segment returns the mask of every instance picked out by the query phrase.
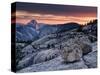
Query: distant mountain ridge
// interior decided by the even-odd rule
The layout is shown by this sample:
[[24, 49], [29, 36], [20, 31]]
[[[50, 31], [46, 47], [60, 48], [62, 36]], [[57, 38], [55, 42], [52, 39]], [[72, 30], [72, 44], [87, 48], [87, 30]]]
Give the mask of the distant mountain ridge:
[[33, 41], [37, 39], [38, 37], [38, 33], [36, 31], [36, 26], [37, 22], [32, 20], [32, 21], [27, 24], [29, 25], [24, 25], [17, 23], [16, 24], [16, 41], [25, 41], [23, 42], [28, 41]]
[[23, 25], [19, 23], [16, 23], [16, 41], [31, 41], [32, 40], [33, 41], [39, 37], [44, 37], [42, 36], [48, 35], [54, 33], [60, 32], [63, 31], [67, 31], [75, 28], [79, 28], [81, 26], [79, 24], [75, 23], [67, 23], [69, 24], [65, 23], [67, 24], [52, 25], [43, 24], [42, 22], [42, 24], [38, 24], [35, 20], [31, 20], [28, 24], [27, 22], [27, 25]]
[[[79, 30], [77, 29], [81, 29], [81, 25], [77, 23], [72, 22], [63, 24], [58, 24], [52, 25], [40, 23], [36, 23], [38, 22], [36, 20], [32, 20], [28, 23], [26, 24], [28, 25], [23, 25], [19, 23], [16, 23], [16, 41], [33, 41], [44, 36], [55, 33], [64, 32], [75, 29]], [[88, 24], [87, 26], [83, 26], [82, 29], [83, 32], [88, 32], [88, 29], [92, 30], [91, 29], [91, 28], [88, 27], [90, 27]], [[94, 27], [93, 26], [92, 29], [93, 30]], [[95, 27], [96, 28], [96, 25]]]
[[67, 31], [74, 29], [76, 29], [80, 28], [80, 25], [76, 23], [66, 23], [66, 24], [52, 25], [45, 25], [41, 26], [39, 30], [40, 30], [40, 37], [42, 37], [46, 35], [48, 35], [54, 33], [62, 32]]

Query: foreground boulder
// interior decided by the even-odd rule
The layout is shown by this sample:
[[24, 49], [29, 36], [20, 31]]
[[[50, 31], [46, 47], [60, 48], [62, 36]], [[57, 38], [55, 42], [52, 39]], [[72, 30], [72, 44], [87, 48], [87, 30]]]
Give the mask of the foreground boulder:
[[69, 46], [63, 47], [65, 48], [61, 50], [61, 55], [64, 60], [64, 62], [72, 62], [80, 60], [80, 59], [82, 56], [82, 51], [80, 46], [76, 44], [73, 45], [72, 44], [70, 48]]
[[59, 50], [55, 49], [47, 49], [49, 50], [44, 50], [37, 53], [37, 54], [34, 58], [33, 60], [34, 64], [48, 61], [55, 58], [56, 57], [60, 55]]
[[48, 61], [57, 57], [58, 55], [59, 57], [59, 51], [58, 50], [48, 49], [50, 50], [46, 50], [35, 53], [30, 54], [26, 56], [21, 60], [19, 61], [17, 67], [16, 65], [17, 70], [19, 70], [29, 66], [33, 64], [35, 64]]
[[[64, 45], [59, 45], [61, 46], [60, 49], [61, 55], [65, 62], [72, 62], [80, 60], [80, 59], [82, 56], [83, 55], [88, 53], [92, 51], [92, 48], [88, 39], [87, 40], [87, 36], [86, 38], [84, 37], [85, 38], [81, 37], [81, 38], [76, 37], [72, 39], [69, 39], [66, 43], [65, 47], [62, 46]], [[86, 40], [83, 40], [84, 39]]]
[[63, 60], [60, 55], [59, 57], [57, 57], [49, 61], [36, 64], [34, 64], [30, 66], [19, 71], [16, 72], [21, 72], [19, 73], [24, 72], [32, 72], [45, 71], [50, 71], [63, 70], [77, 69], [84, 69], [88, 67], [85, 65], [83, 60], [81, 59], [80, 61], [72, 63], [67, 63], [69, 64], [63, 63]]

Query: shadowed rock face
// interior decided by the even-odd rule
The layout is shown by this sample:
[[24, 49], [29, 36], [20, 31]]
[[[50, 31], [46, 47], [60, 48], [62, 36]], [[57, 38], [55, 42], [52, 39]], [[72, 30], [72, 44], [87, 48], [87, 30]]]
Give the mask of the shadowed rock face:
[[92, 49], [91, 45], [87, 44], [84, 44], [84, 43], [80, 45], [82, 49], [83, 55], [87, 54], [92, 51]]
[[96, 68], [97, 66], [97, 51], [93, 51], [95, 52], [90, 52], [89, 54], [84, 56], [83, 58], [85, 62], [89, 69], [90, 68]]

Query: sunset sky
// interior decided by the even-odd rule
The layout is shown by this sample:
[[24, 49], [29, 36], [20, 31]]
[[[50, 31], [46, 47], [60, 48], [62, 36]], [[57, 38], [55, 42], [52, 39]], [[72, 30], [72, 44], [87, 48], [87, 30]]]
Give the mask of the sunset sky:
[[84, 24], [90, 21], [91, 20], [96, 19], [97, 17], [97, 8], [95, 7], [78, 6], [66, 5], [61, 5], [41, 4], [35, 3], [37, 4], [33, 3], [21, 3], [17, 2], [16, 5], [16, 12], [17, 13], [13, 12], [12, 16], [15, 17], [15, 13], [16, 15], [16, 22], [18, 23], [22, 23], [26, 24], [27, 23], [33, 19], [37, 21], [39, 23], [54, 24], [61, 24], [71, 22], [75, 22], [80, 24]]

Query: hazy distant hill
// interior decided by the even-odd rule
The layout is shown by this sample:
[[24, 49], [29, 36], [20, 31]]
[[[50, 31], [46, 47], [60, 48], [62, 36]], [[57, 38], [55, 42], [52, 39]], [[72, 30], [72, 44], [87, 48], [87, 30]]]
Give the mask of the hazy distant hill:
[[76, 23], [66, 23], [66, 24], [52, 25], [43, 25], [40, 29], [40, 35], [38, 36], [42, 37], [46, 35], [48, 35], [54, 33], [62, 32], [67, 31], [74, 29], [79, 29], [80, 27], [80, 25]]
[[34, 21], [30, 21], [32, 22], [27, 24], [29, 25], [24, 25], [17, 23], [16, 24], [16, 41], [20, 41], [18, 42], [23, 41], [24, 42], [29, 41], [33, 41], [37, 39], [38, 37], [38, 33], [36, 32], [35, 25]]
[[80, 25], [76, 23], [69, 23], [56, 25], [52, 25], [42, 24], [44, 23], [39, 24], [34, 20], [30, 21], [27, 25], [23, 25], [19, 23], [16, 23], [16, 41], [23, 41], [24, 42], [28, 41], [32, 41], [36, 40], [39, 36], [41, 39], [41, 37], [54, 33], [62, 32], [67, 31], [74, 29], [79, 29], [80, 27]]

